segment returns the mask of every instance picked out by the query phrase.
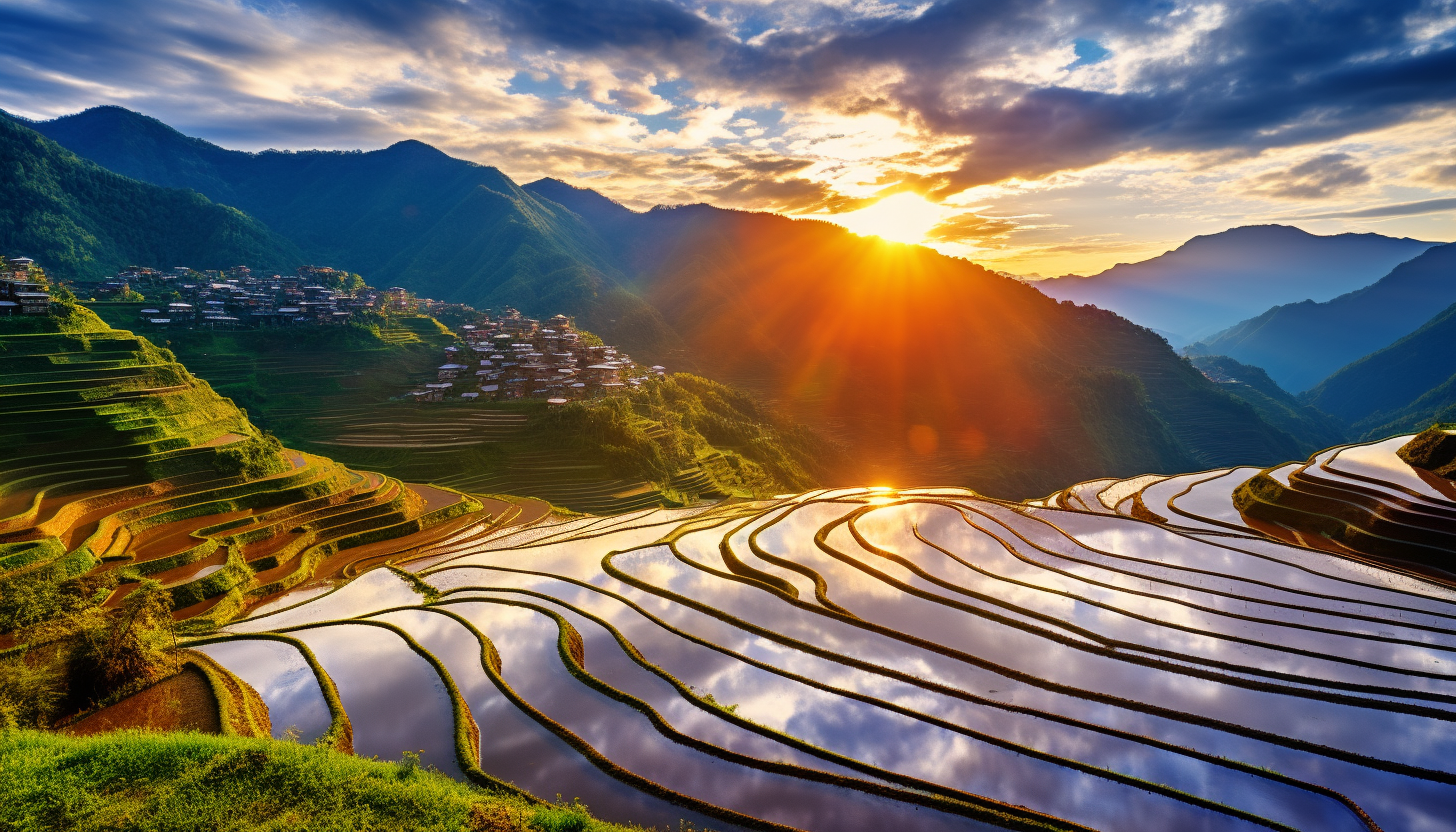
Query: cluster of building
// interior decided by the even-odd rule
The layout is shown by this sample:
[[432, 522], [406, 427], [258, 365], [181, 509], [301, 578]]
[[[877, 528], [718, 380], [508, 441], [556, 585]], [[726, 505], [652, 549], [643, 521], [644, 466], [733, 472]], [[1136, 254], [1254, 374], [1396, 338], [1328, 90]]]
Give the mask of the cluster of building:
[[517, 310], [507, 309], [499, 316], [461, 327], [459, 334], [466, 345], [446, 347], [444, 364], [438, 368], [437, 380], [407, 394], [415, 401], [436, 402], [451, 398], [468, 402], [543, 398], [554, 404], [626, 391], [667, 373], [663, 366], [641, 367], [611, 345], [587, 345], [566, 316], [560, 314], [544, 322], [522, 316]]
[[44, 280], [36, 277], [37, 270], [32, 259], [23, 257], [5, 258], [4, 268], [0, 270], [0, 317], [20, 315], [48, 315], [51, 299]]
[[141, 323], [146, 327], [176, 329], [227, 329], [300, 326], [347, 323], [363, 312], [375, 311], [407, 300], [405, 289], [372, 290], [345, 272], [327, 267], [303, 266], [293, 275], [256, 275], [245, 265], [225, 270], [194, 270], [184, 266], [165, 271], [131, 266], [91, 290], [97, 298], [124, 297], [135, 290], [152, 299], [167, 298], [137, 312]]

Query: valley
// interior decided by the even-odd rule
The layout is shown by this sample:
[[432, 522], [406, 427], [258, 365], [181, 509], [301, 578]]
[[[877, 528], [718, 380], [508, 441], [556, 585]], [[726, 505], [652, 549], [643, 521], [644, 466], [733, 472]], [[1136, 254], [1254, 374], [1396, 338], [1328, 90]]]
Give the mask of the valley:
[[412, 139], [375, 150], [233, 151], [117, 106], [41, 121], [0, 115], [0, 465], [0, 825], [22, 828], [415, 828], [459, 832], [678, 830], [1326, 830], [1418, 832], [1448, 828], [1456, 793], [1456, 428], [1452, 246], [1409, 238], [1252, 224], [1194, 237], [1168, 253], [1087, 276], [1029, 280], [930, 248], [856, 234], [819, 217], [687, 203], [636, 209], [551, 176], [527, 182]]

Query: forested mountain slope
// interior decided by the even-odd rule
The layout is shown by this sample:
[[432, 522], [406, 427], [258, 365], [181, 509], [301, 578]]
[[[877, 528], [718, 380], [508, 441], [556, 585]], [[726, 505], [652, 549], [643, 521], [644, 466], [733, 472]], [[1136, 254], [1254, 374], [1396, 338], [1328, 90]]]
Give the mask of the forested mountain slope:
[[1456, 323], [1456, 304], [1452, 304], [1418, 330], [1389, 346], [1345, 366], [1312, 389], [1305, 397], [1315, 406], [1356, 423], [1359, 432], [1382, 436], [1416, 429], [1434, 421], [1446, 421], [1456, 403]]
[[1266, 421], [1296, 438], [1307, 454], [1345, 441], [1349, 429], [1347, 424], [1312, 405], [1302, 402], [1276, 384], [1262, 368], [1241, 363], [1227, 356], [1195, 356], [1191, 360], [1194, 366], [1214, 380], [1220, 389], [1248, 402]]
[[591, 192], [544, 180], [526, 189], [566, 205], [614, 242], [635, 290], [662, 314], [704, 372], [762, 390], [807, 421], [837, 427], [864, 461], [855, 478], [963, 482], [1000, 494], [1046, 492], [1055, 480], [1095, 476], [1095, 472], [1161, 470], [1295, 456], [1300, 443], [1264, 421], [1245, 403], [1221, 392], [1155, 334], [1103, 310], [1058, 303], [1018, 281], [927, 249], [859, 237], [830, 224], [695, 205], [634, 213]]
[[307, 259], [364, 274], [384, 285], [402, 284], [423, 296], [481, 306], [512, 304], [532, 313], [583, 312], [614, 289], [613, 268], [600, 241], [574, 216], [527, 194], [497, 169], [454, 158], [418, 141], [405, 141], [377, 151], [246, 152], [230, 150], [182, 134], [154, 119], [117, 107], [100, 107], [31, 126], [81, 155], [123, 175], [165, 186], [191, 189], [250, 214], [296, 244]]
[[545, 182], [521, 189], [497, 170], [457, 160], [412, 141], [374, 152], [237, 153], [192, 140], [152, 120], [115, 108], [101, 108], [36, 126], [122, 172], [209, 191], [290, 236], [307, 256], [444, 299], [577, 315], [580, 324], [648, 359], [748, 387], [803, 421], [843, 439], [857, 463], [838, 474], [846, 480], [943, 481], [968, 484], [1000, 496], [1032, 496], [1074, 479], [1211, 465], [1277, 462], [1299, 454], [1299, 442], [1261, 419], [1246, 403], [1224, 394], [1151, 332], [1101, 310], [1059, 304], [1027, 285], [923, 248], [859, 237], [830, 224], [695, 205], [632, 212], [590, 192]]
[[195, 193], [161, 187], [125, 177], [84, 159], [0, 112], [0, 208], [0, 251], [13, 256], [28, 256], [44, 263], [55, 277], [96, 281], [134, 263], [165, 266], [185, 264], [214, 268], [246, 263], [279, 268], [296, 265], [302, 257], [297, 248], [245, 214]]

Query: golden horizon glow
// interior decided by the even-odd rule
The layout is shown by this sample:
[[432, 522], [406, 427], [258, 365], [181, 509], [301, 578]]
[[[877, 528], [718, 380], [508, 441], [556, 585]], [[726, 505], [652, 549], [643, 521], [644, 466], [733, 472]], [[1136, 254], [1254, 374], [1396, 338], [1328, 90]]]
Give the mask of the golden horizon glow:
[[851, 232], [865, 236], [877, 236], [888, 241], [909, 244], [925, 244], [928, 233], [945, 219], [952, 209], [933, 203], [916, 193], [902, 192], [881, 199], [863, 209], [834, 215], [815, 216], [845, 227]]

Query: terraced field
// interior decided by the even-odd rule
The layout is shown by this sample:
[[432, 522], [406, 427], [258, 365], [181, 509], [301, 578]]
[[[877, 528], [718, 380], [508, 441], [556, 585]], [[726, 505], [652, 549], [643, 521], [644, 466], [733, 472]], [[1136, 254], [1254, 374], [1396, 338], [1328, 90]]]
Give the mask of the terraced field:
[[[397, 402], [382, 402], [371, 405], [331, 406], [300, 417], [303, 421], [294, 434], [310, 436], [298, 444], [408, 479], [427, 481], [474, 494], [507, 493], [533, 497], [577, 511], [611, 515], [660, 505], [671, 499], [664, 491], [644, 481], [615, 478], [603, 465], [581, 459], [580, 454], [563, 448], [540, 447], [540, 438], [530, 434], [529, 425], [542, 409], [535, 401], [522, 406], [439, 403], [426, 406]], [[711, 498], [723, 496], [701, 472], [687, 471], [671, 484], [674, 488]]]
[[287, 450], [259, 432], [237, 408], [144, 338], [108, 327], [83, 309], [62, 318], [0, 328], [4, 373], [0, 378], [0, 578], [9, 584], [34, 578], [56, 581], [115, 573], [120, 579], [103, 604], [113, 607], [144, 578], [159, 580], [170, 593], [175, 617], [199, 629], [224, 622], [248, 606], [301, 584], [348, 577], [364, 566], [407, 559], [412, 548], [443, 538], [465, 523], [493, 527], [542, 514], [531, 502], [484, 501], [461, 493], [351, 469], [322, 456]]
[[[598, 817], [673, 828], [681, 818], [700, 828], [804, 829], [1415, 830], [1450, 829], [1456, 786], [1456, 585], [1338, 548], [1287, 543], [1238, 513], [1233, 495], [1258, 469], [1231, 469], [1181, 476], [1094, 481], [1024, 505], [990, 500], [961, 489], [843, 489], [707, 508], [645, 510], [611, 518], [548, 519], [517, 529], [467, 528], [418, 552], [402, 571], [373, 570], [331, 593], [286, 595], [194, 645], [251, 684], [268, 706], [273, 731], [315, 736], [348, 724], [356, 752], [394, 758], [405, 748], [460, 778], [583, 800]], [[1337, 449], [1328, 465], [1358, 482], [1406, 489], [1393, 447]]]

